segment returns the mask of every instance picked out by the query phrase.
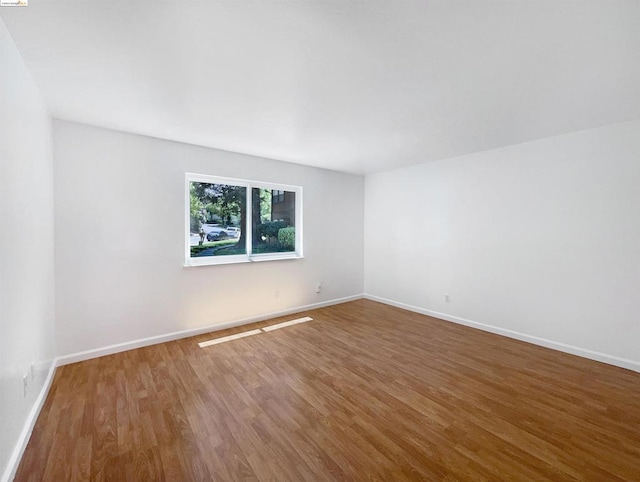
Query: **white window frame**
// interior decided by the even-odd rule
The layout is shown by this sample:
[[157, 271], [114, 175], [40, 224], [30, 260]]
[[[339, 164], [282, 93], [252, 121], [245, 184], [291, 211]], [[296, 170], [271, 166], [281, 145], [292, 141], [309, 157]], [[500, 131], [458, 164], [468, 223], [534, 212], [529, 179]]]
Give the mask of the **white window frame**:
[[[214, 176], [185, 172], [185, 179], [185, 267], [216, 265], [253, 262], [303, 258], [303, 210], [302, 187], [292, 185]], [[238, 255], [191, 257], [190, 240], [190, 182], [197, 182], [215, 184], [224, 184], [246, 188], [246, 213], [245, 226], [241, 226], [241, 230], [245, 231], [246, 253]], [[295, 251], [286, 252], [253, 254], [252, 231], [252, 188], [289, 191], [295, 193]]]

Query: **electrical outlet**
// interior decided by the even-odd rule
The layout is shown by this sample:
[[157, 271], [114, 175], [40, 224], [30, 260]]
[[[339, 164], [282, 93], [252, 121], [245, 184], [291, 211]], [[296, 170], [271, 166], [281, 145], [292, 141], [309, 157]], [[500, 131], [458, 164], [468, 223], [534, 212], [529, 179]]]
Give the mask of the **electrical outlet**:
[[28, 373], [23, 376], [23, 397], [27, 398], [28, 387], [29, 375]]
[[31, 380], [34, 380], [35, 378], [35, 363], [32, 363], [30, 366], [30, 376]]
[[322, 292], [323, 288], [322, 282], [318, 282], [316, 285], [316, 293], [318, 293], [318, 294]]
[[448, 303], [452, 302], [451, 301], [451, 295], [449, 294], [445, 294], [444, 297], [444, 301]]

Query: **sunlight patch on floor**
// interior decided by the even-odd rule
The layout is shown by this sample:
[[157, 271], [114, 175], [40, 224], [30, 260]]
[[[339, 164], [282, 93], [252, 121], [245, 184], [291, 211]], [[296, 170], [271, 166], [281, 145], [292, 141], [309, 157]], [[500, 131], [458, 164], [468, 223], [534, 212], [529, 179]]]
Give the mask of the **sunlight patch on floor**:
[[310, 317], [304, 317], [268, 326], [260, 329], [256, 329], [210, 340], [198, 343], [199, 347], [202, 348], [238, 339], [262, 333], [266, 333], [275, 330], [301, 323], [314, 320]]

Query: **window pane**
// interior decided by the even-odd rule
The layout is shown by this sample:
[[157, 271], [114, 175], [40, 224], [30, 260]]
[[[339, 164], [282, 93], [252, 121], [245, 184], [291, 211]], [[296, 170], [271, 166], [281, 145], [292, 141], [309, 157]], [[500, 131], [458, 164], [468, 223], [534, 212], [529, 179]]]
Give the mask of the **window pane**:
[[286, 191], [278, 190], [273, 190], [272, 193], [272, 203], [279, 203], [284, 202], [284, 192]]
[[252, 228], [253, 232], [252, 251], [255, 254], [281, 252], [295, 252], [295, 192], [252, 188]]
[[218, 183], [190, 182], [190, 254], [192, 258], [199, 257], [246, 254], [246, 243], [242, 227], [245, 223], [246, 211], [246, 187]]

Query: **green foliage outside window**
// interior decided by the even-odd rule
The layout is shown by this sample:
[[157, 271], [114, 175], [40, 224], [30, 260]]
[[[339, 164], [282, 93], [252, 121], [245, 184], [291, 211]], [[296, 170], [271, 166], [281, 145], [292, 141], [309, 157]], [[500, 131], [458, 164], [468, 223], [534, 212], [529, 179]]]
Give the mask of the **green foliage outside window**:
[[278, 241], [281, 246], [286, 250], [291, 250], [291, 251], [295, 250], [295, 227], [287, 227], [279, 229], [278, 234]]

